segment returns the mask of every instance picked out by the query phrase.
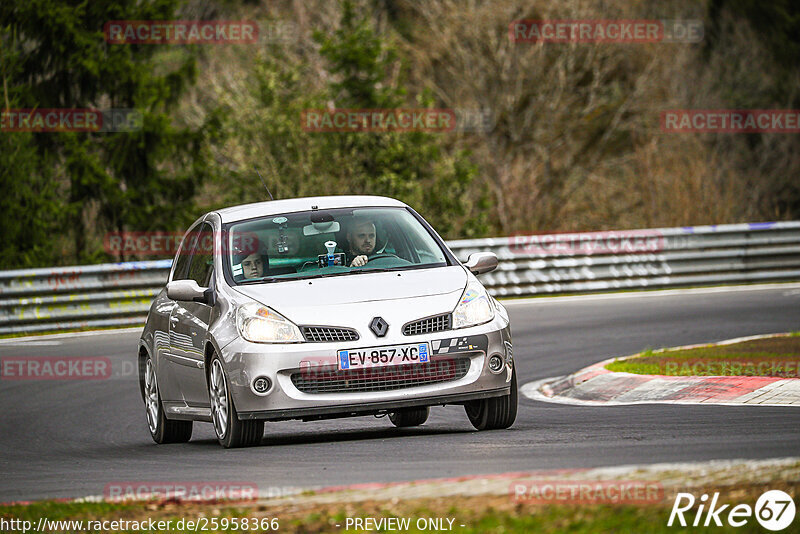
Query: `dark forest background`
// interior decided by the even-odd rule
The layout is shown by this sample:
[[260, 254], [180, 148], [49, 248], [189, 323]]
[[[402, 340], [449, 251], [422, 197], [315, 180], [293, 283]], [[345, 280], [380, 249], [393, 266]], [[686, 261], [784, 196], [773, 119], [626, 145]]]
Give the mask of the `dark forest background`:
[[[680, 134], [660, 132], [659, 111], [679, 108], [800, 109], [800, 3], [789, 0], [640, 1], [609, 0], [536, 3], [512, 0], [350, 1], [6, 0], [0, 4], [0, 71], [3, 108], [134, 108], [142, 112], [142, 130], [116, 133], [52, 133], [0, 132], [0, 269], [129, 260], [103, 251], [103, 236], [110, 232], [180, 231], [206, 210], [265, 199], [264, 190], [253, 169], [259, 169], [276, 198], [334, 194], [376, 194], [396, 197], [412, 205], [448, 239], [553, 231], [594, 230], [800, 219], [800, 142], [795, 134]], [[508, 23], [520, 19], [700, 19], [706, 32], [701, 43], [603, 44], [537, 44], [509, 42]], [[357, 108], [429, 107], [488, 111], [492, 119], [489, 131], [436, 133], [310, 133], [302, 130], [299, 117], [303, 108]], [[252, 45], [114, 45], [105, 43], [102, 26], [109, 20], [257, 20], [272, 36]]]

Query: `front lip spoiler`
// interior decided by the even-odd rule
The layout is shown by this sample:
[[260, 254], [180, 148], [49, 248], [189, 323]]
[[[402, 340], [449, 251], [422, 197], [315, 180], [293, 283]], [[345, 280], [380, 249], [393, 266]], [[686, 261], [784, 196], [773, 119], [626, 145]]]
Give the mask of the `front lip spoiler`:
[[466, 393], [432, 396], [409, 399], [397, 399], [389, 401], [366, 402], [349, 405], [336, 405], [330, 406], [242, 412], [237, 413], [239, 420], [253, 420], [253, 419], [274, 421], [298, 419], [324, 419], [376, 414], [402, 408], [421, 406], [430, 406], [462, 403], [468, 401], [502, 396], [510, 394], [510, 386], [502, 388]]

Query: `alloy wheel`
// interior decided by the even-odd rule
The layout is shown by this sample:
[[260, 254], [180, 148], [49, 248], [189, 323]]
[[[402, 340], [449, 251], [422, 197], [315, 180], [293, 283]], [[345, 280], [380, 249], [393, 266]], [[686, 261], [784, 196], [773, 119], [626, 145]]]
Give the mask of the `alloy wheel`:
[[223, 369], [221, 363], [215, 359], [212, 363], [210, 375], [210, 381], [209, 388], [211, 404], [212, 417], [215, 431], [219, 439], [224, 439], [227, 431], [228, 423], [228, 393]]
[[152, 434], [156, 434], [158, 422], [158, 413], [159, 395], [154, 367], [152, 361], [148, 358], [146, 362], [145, 377], [145, 398], [147, 419], [149, 428]]

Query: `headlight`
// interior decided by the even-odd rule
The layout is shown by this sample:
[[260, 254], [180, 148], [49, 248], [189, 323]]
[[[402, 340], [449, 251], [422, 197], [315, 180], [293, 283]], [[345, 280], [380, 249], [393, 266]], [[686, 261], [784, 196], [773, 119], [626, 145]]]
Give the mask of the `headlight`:
[[508, 323], [509, 319], [507, 311], [503, 305], [499, 301], [490, 295], [490, 299], [493, 305], [496, 312], [504, 322]]
[[490, 298], [483, 286], [475, 282], [469, 282], [458, 304], [453, 312], [453, 328], [462, 328], [482, 324], [492, 320], [494, 317], [494, 308], [490, 302]]
[[240, 335], [245, 339], [252, 342], [269, 343], [288, 343], [304, 341], [299, 328], [293, 323], [274, 310], [256, 303], [252, 303], [237, 308], [237, 325]]

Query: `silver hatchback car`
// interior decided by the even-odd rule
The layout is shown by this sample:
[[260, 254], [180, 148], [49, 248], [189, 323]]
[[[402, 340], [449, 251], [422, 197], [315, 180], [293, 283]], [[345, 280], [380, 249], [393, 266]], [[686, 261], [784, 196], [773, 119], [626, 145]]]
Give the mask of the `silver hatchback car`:
[[167, 285], [153, 301], [139, 344], [139, 377], [150, 434], [157, 443], [189, 441], [194, 421], [211, 422], [223, 447], [253, 446], [262, 440], [265, 421], [312, 420], [367, 415], [386, 415], [398, 427], [421, 425], [427, 420], [430, 406], [462, 404], [472, 425], [479, 430], [507, 428], [515, 422], [518, 401], [509, 320], [506, 309], [489, 294], [475, 276], [496, 269], [497, 257], [491, 253], [474, 253], [463, 266], [429, 224], [409, 206], [389, 198], [370, 196], [342, 196], [280, 200], [227, 208], [205, 214], [188, 229], [173, 263]]

